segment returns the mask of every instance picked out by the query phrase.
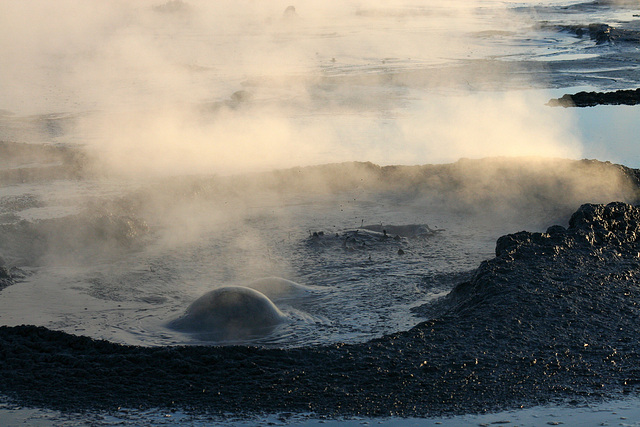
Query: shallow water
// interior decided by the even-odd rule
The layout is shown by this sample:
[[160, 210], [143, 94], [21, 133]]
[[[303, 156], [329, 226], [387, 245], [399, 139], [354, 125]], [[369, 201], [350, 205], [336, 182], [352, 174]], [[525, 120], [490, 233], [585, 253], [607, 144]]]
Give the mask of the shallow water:
[[488, 414], [456, 416], [441, 418], [372, 418], [360, 417], [340, 419], [316, 418], [312, 416], [288, 414], [279, 414], [267, 417], [244, 419], [226, 420], [213, 417], [194, 417], [188, 414], [166, 411], [139, 411], [123, 409], [116, 413], [92, 414], [87, 419], [87, 414], [69, 414], [33, 409], [8, 409], [0, 408], [0, 420], [7, 426], [27, 424], [41, 426], [50, 426], [62, 424], [71, 426], [84, 425], [90, 420], [92, 425], [100, 426], [121, 425], [134, 425], [151, 422], [157, 425], [230, 425], [261, 425], [344, 426], [378, 425], [390, 427], [401, 426], [467, 426], [500, 425], [537, 426], [544, 424], [549, 425], [613, 425], [636, 426], [639, 415], [637, 401], [633, 400], [622, 400], [614, 402], [608, 402], [585, 405], [546, 406]]

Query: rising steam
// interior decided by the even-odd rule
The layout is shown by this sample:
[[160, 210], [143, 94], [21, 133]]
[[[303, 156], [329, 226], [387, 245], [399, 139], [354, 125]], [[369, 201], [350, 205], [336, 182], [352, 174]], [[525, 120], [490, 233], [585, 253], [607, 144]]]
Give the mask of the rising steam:
[[[32, 0], [21, 2], [3, 2], [0, 6], [0, 49], [3, 66], [0, 72], [1, 108], [17, 114], [72, 113], [75, 119], [66, 128], [65, 140], [84, 145], [99, 161], [99, 167], [112, 173], [141, 176], [204, 173], [225, 174], [351, 160], [372, 161], [379, 164], [412, 164], [454, 161], [461, 157], [529, 155], [579, 157], [580, 143], [572, 136], [573, 124], [560, 122], [538, 97], [525, 92], [483, 93], [477, 91], [495, 78], [481, 63], [470, 70], [459, 64], [474, 49], [490, 52], [490, 43], [469, 44], [471, 37], [495, 26], [496, 16], [484, 16], [475, 2], [431, 2], [419, 7], [399, 2], [345, 2], [326, 4], [299, 0], [293, 13], [286, 2], [225, 1], [113, 2], [66, 0], [55, 2]], [[511, 67], [500, 70], [502, 84], [508, 87]], [[433, 88], [454, 87], [455, 96], [444, 96]], [[518, 24], [497, 16], [512, 27]]]

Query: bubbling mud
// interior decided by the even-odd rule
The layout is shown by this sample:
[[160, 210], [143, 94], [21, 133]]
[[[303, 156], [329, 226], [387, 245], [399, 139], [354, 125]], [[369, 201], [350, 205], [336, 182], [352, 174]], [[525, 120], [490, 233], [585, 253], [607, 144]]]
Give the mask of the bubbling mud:
[[236, 286], [228, 286], [219, 288], [209, 292], [199, 298], [190, 305], [183, 316], [170, 322], [168, 327], [183, 332], [195, 333], [207, 339], [224, 341], [245, 339], [270, 333], [279, 324], [286, 321], [286, 317], [270, 299], [262, 293], [251, 288]]

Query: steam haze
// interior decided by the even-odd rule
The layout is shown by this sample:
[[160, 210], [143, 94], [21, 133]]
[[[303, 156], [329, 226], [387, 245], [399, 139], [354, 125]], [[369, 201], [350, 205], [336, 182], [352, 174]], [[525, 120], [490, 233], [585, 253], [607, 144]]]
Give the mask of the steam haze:
[[[446, 163], [464, 157], [532, 155], [575, 158], [581, 156], [572, 121], [555, 118], [542, 97], [525, 91], [484, 92], [483, 88], [495, 89], [495, 74], [489, 65], [459, 66], [459, 59], [494, 54], [497, 48], [476, 35], [495, 28], [497, 18], [506, 31], [527, 24], [500, 13], [487, 16], [476, 2], [428, 2], [419, 6], [396, 2], [346, 2], [324, 4], [308, 1], [295, 2], [296, 14], [284, 13], [290, 2], [124, 2], [70, 1], [36, 1], [0, 3], [1, 109], [20, 115], [63, 113], [72, 115], [57, 142], [73, 142], [86, 147], [108, 171], [120, 174], [164, 175], [202, 173], [229, 174], [268, 169], [355, 160], [386, 164]], [[516, 73], [518, 81], [510, 83], [515, 66], [501, 70], [500, 85], [522, 88], [536, 84]]]

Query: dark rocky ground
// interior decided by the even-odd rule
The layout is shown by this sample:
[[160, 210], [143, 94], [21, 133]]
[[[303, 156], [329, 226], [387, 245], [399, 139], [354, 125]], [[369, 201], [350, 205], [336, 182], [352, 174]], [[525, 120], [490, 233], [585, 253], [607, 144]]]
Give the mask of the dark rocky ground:
[[557, 99], [551, 99], [548, 104], [551, 106], [574, 107], [590, 107], [598, 105], [635, 105], [640, 103], [640, 88], [636, 89], [620, 90], [609, 92], [587, 92], [583, 91], [573, 94], [566, 94]]
[[557, 225], [542, 233], [519, 232], [498, 239], [495, 258], [481, 264], [470, 280], [455, 287], [449, 295], [422, 310], [432, 318], [411, 329], [362, 344], [280, 350], [249, 347], [176, 347], [146, 348], [119, 345], [32, 326], [0, 327], [0, 392], [23, 405], [72, 410], [115, 409], [119, 407], [164, 407], [216, 413], [252, 414], [282, 412], [310, 412], [329, 415], [416, 416], [475, 412], [533, 405], [553, 401], [576, 401], [637, 392], [640, 374], [640, 208], [618, 202], [607, 205], [584, 205], [573, 214], [567, 229]]

